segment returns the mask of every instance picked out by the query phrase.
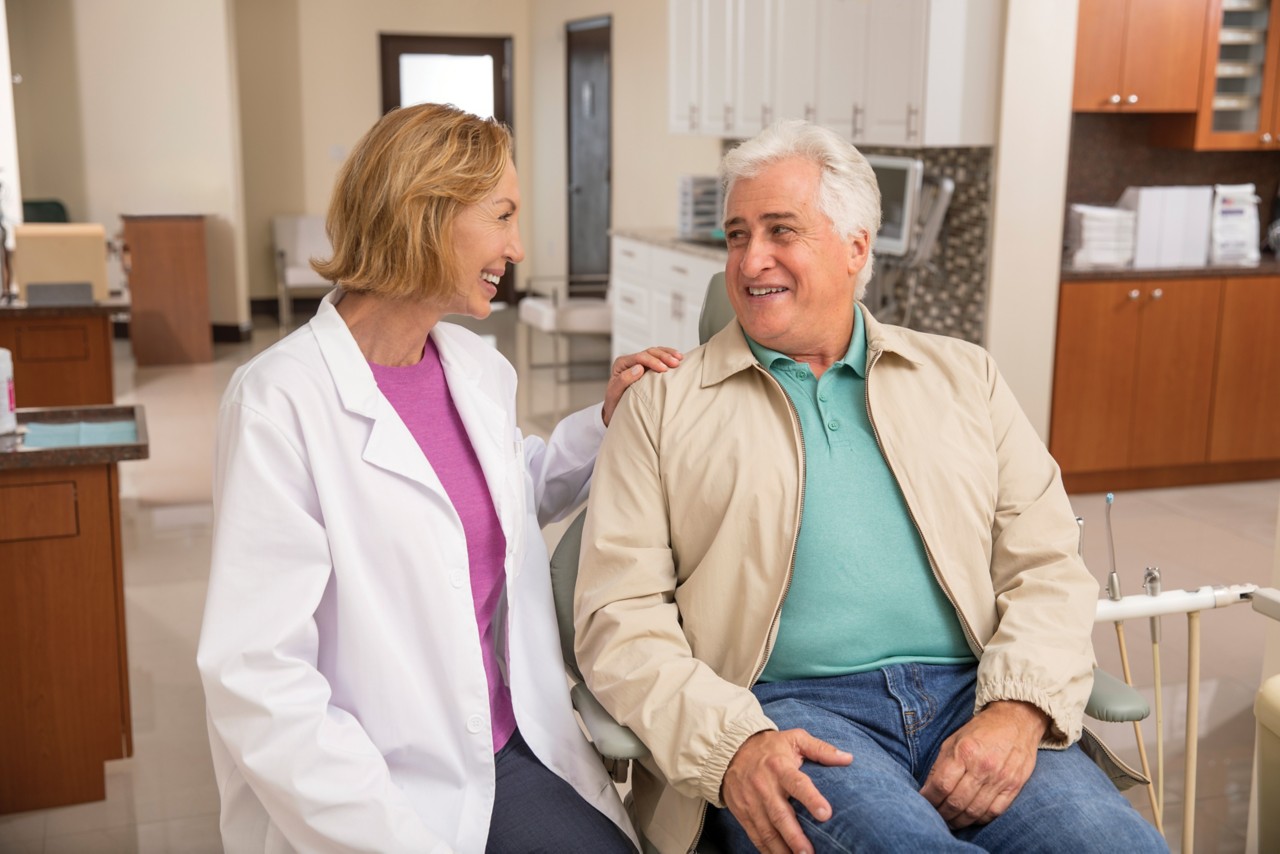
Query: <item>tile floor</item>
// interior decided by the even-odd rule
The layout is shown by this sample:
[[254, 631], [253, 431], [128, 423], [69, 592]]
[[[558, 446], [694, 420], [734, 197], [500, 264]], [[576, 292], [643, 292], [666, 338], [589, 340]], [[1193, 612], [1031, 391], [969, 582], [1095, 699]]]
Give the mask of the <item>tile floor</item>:
[[[210, 548], [210, 464], [217, 402], [232, 372], [244, 359], [278, 339], [280, 332], [262, 320], [249, 344], [217, 346], [212, 364], [144, 369], [134, 366], [126, 342], [116, 342], [116, 399], [145, 405], [151, 439], [150, 459], [121, 464], [125, 584], [135, 756], [106, 766], [106, 801], [0, 817], [0, 851], [96, 854], [111, 852], [215, 852], [221, 850], [217, 826], [218, 799], [206, 741], [202, 696], [194, 664]], [[1139, 591], [1144, 565], [1161, 566], [1166, 589], [1222, 583], [1271, 583], [1280, 481], [1258, 483], [1120, 493], [1112, 510], [1117, 561], [1126, 593]], [[1254, 732], [1251, 707], [1262, 663], [1263, 621], [1245, 606], [1204, 614], [1195, 851], [1243, 852]], [[1176, 850], [1181, 836], [1186, 620], [1165, 617], [1162, 645], [1167, 836]], [[595, 379], [554, 387], [546, 371], [522, 371], [521, 418], [527, 432], [546, 433], [553, 409], [562, 411], [597, 400], [603, 383]], [[1097, 576], [1104, 580], [1108, 565], [1102, 495], [1078, 495], [1072, 502], [1086, 521], [1085, 556]], [[1148, 627], [1133, 623], [1126, 631], [1136, 682], [1153, 698]], [[524, 356], [509, 309], [476, 326], [496, 336], [499, 348], [513, 360]], [[1136, 742], [1129, 724], [1097, 727], [1121, 755], [1136, 762]], [[1094, 632], [1100, 662], [1118, 674], [1115, 633], [1109, 625]], [[1145, 736], [1154, 762], [1154, 727], [1148, 723]], [[1149, 814], [1143, 792], [1130, 798]]]

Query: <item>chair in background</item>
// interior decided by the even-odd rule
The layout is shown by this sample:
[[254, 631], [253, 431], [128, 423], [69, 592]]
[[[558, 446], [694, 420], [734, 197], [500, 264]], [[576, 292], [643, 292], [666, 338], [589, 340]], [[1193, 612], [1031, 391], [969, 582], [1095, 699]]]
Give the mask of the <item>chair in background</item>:
[[[553, 368], [557, 382], [567, 381], [571, 376], [567, 369], [576, 364], [606, 364], [595, 361], [574, 361], [572, 346], [572, 336], [610, 337], [613, 317], [606, 297], [608, 276], [573, 276], [572, 284], [576, 292], [597, 294], [593, 296], [568, 295], [570, 280], [564, 277], [534, 276], [526, 281], [525, 295], [519, 303], [517, 317], [527, 327], [526, 344], [526, 363], [532, 368]], [[552, 337], [554, 346], [553, 362], [535, 363], [533, 353], [533, 334], [534, 330]]]
[[281, 328], [289, 328], [293, 323], [292, 298], [295, 293], [307, 293], [315, 295], [333, 288], [333, 283], [323, 278], [312, 269], [309, 262], [314, 258], [328, 259], [333, 252], [325, 228], [324, 217], [317, 215], [274, 216], [272, 220], [273, 250], [276, 266], [278, 311]]
[[23, 211], [23, 220], [27, 223], [66, 223], [70, 222], [69, 214], [63, 202], [56, 199], [24, 199], [22, 203]]

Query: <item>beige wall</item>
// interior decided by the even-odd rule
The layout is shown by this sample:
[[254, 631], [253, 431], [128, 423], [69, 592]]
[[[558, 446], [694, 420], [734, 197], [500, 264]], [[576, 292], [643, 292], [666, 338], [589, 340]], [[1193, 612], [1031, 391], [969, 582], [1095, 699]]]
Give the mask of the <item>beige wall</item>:
[[303, 163], [302, 88], [299, 34], [299, 0], [234, 0], [241, 135], [240, 145], [243, 167], [248, 297], [272, 297], [275, 293], [275, 275], [270, 226], [271, 216], [307, 213]]
[[[566, 270], [566, 185], [565, 22], [608, 14], [612, 16], [613, 154], [612, 227], [675, 227], [677, 220], [677, 185], [680, 174], [714, 172], [719, 159], [720, 139], [667, 133], [667, 66], [668, 62], [667, 3], [626, 0], [533, 0], [530, 28], [534, 56], [532, 104], [535, 117], [532, 195], [522, 222], [537, 221], [536, 237], [525, 241], [532, 271], [541, 274], [563, 274]], [[526, 166], [523, 179], [531, 180]]]
[[[529, 0], [324, 0], [234, 0], [239, 17], [246, 191], [246, 217], [250, 255], [251, 298], [275, 297], [274, 273], [269, 260], [269, 226], [271, 215], [294, 213], [325, 214], [338, 168], [354, 145], [380, 116], [379, 33], [512, 37], [513, 41], [516, 154], [519, 164], [532, 161], [531, 61], [528, 36]], [[527, 170], [521, 170], [522, 196], [531, 193]], [[526, 239], [533, 230], [531, 218], [521, 217]], [[262, 89], [252, 81], [263, 79]]]
[[[210, 215], [210, 306], [213, 323], [248, 325], [245, 285], [238, 114], [228, 0], [72, 0], [71, 5], [23, 1], [25, 57], [43, 56], [46, 44], [54, 59], [67, 56], [67, 34], [70, 30], [73, 76], [44, 78], [32, 111], [18, 125], [24, 151], [37, 151], [33, 173], [48, 181], [65, 170], [67, 185], [44, 185], [73, 196], [83, 180], [83, 201], [73, 213], [80, 220], [103, 223], [110, 235], [118, 230], [120, 214], [199, 213]], [[76, 137], [76, 116], [68, 112], [78, 103], [79, 146], [60, 137]], [[46, 108], [57, 118], [52, 124], [45, 121]]]
[[1001, 114], [996, 151], [991, 273], [989, 287], [986, 343], [1010, 386], [1042, 438], [1048, 439], [1065, 191], [1071, 115], [1077, 0], [1046, 3], [1041, 0], [1008, 0], [1002, 79]]
[[60, 199], [67, 207], [72, 220], [85, 220], [88, 210], [82, 144], [83, 140], [72, 0], [7, 0], [8, 31], [10, 36], [12, 72], [22, 78], [13, 87], [15, 121], [19, 130], [17, 141], [23, 196], [34, 199]]

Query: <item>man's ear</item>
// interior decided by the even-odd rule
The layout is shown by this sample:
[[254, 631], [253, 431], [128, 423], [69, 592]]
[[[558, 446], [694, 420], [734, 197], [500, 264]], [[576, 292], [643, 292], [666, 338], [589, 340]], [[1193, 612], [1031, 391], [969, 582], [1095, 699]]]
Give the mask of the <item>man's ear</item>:
[[848, 261], [848, 271], [851, 276], [856, 276], [866, 264], [869, 257], [870, 243], [868, 233], [864, 230], [860, 230], [848, 239], [847, 243], [849, 252]]

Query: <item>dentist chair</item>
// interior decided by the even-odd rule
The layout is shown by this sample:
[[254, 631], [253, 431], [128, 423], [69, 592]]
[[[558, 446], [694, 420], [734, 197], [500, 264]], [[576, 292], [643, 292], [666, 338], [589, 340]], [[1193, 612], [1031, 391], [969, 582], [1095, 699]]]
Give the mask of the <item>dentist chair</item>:
[[[554, 551], [550, 563], [552, 587], [563, 658], [574, 684], [571, 690], [572, 703], [615, 782], [626, 783], [630, 761], [649, 757], [649, 751], [631, 730], [615, 721], [592, 694], [583, 681], [574, 650], [573, 603], [585, 516], [584, 508], [566, 529]], [[1138, 691], [1106, 672], [1095, 668], [1093, 689], [1084, 712], [1091, 718], [1111, 722], [1125, 722], [1145, 719], [1150, 713], [1149, 705]], [[725, 287], [723, 273], [717, 273], [710, 279], [699, 322], [699, 341], [703, 344], [734, 317]], [[718, 849], [701, 839], [697, 850], [702, 854], [718, 854]], [[654, 849], [642, 838], [646, 854]]]

